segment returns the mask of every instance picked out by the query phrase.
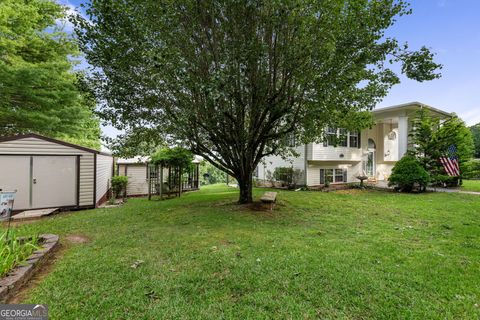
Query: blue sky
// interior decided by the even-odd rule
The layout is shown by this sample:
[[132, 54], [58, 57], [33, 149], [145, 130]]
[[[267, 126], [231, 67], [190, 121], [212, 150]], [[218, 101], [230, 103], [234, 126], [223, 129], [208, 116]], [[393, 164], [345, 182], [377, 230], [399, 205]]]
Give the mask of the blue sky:
[[[466, 121], [469, 126], [480, 122], [480, 0], [410, 0], [413, 15], [401, 17], [393, 27], [387, 32], [388, 36], [395, 37], [401, 42], [408, 42], [411, 49], [419, 49], [423, 44], [437, 53], [436, 61], [444, 65], [441, 79], [422, 83], [402, 78], [402, 83], [392, 88], [391, 92], [377, 107], [382, 107], [414, 101], [418, 101], [450, 112], [455, 112]], [[61, 3], [74, 8], [80, 4], [83, 0], [57, 0]], [[106, 135], [113, 136], [116, 132], [113, 128], [107, 127], [102, 129]]]

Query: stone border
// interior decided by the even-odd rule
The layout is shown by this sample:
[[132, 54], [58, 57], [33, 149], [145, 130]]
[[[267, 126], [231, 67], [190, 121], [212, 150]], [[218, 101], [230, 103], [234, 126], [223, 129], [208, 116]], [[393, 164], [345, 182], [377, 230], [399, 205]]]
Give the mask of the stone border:
[[27, 259], [24, 264], [17, 266], [4, 277], [0, 279], [0, 303], [5, 303], [17, 293], [33, 276], [38, 270], [53, 254], [58, 245], [59, 238], [58, 235], [50, 234], [44, 234], [39, 236], [39, 240], [41, 245], [41, 248], [33, 252]]

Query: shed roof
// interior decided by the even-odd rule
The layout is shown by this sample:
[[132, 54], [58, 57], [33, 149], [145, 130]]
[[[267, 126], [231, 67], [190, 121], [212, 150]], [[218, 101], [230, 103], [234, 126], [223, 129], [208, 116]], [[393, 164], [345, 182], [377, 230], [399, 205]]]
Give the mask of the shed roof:
[[150, 157], [144, 156], [136, 156], [132, 158], [121, 158], [117, 159], [117, 164], [144, 164], [150, 161]]
[[18, 140], [28, 138], [34, 138], [65, 146], [84, 151], [96, 154], [100, 154], [108, 156], [112, 156], [111, 154], [106, 152], [102, 152], [97, 150], [81, 146], [60, 140], [33, 133], [17, 135], [12, 136], [0, 137], [0, 143], [5, 142]]

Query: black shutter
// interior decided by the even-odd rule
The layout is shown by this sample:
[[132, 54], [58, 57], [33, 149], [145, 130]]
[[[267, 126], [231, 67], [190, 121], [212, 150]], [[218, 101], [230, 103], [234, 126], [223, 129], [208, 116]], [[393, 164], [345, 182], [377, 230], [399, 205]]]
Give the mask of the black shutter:
[[325, 184], [325, 169], [320, 169], [320, 184]]
[[343, 182], [347, 182], [347, 169], [343, 169]]
[[358, 131], [358, 148], [361, 149], [361, 131]]

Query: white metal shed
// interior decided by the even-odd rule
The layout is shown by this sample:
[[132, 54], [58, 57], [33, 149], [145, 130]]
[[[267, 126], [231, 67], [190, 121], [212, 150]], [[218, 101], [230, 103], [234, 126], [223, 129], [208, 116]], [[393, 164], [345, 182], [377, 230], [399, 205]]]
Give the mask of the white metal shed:
[[14, 210], [50, 208], [66, 208], [75, 209], [96, 207], [107, 199], [110, 183], [114, 168], [114, 159], [110, 154], [35, 134], [28, 134], [9, 137], [0, 137], [0, 190], [17, 192], [14, 204]]

